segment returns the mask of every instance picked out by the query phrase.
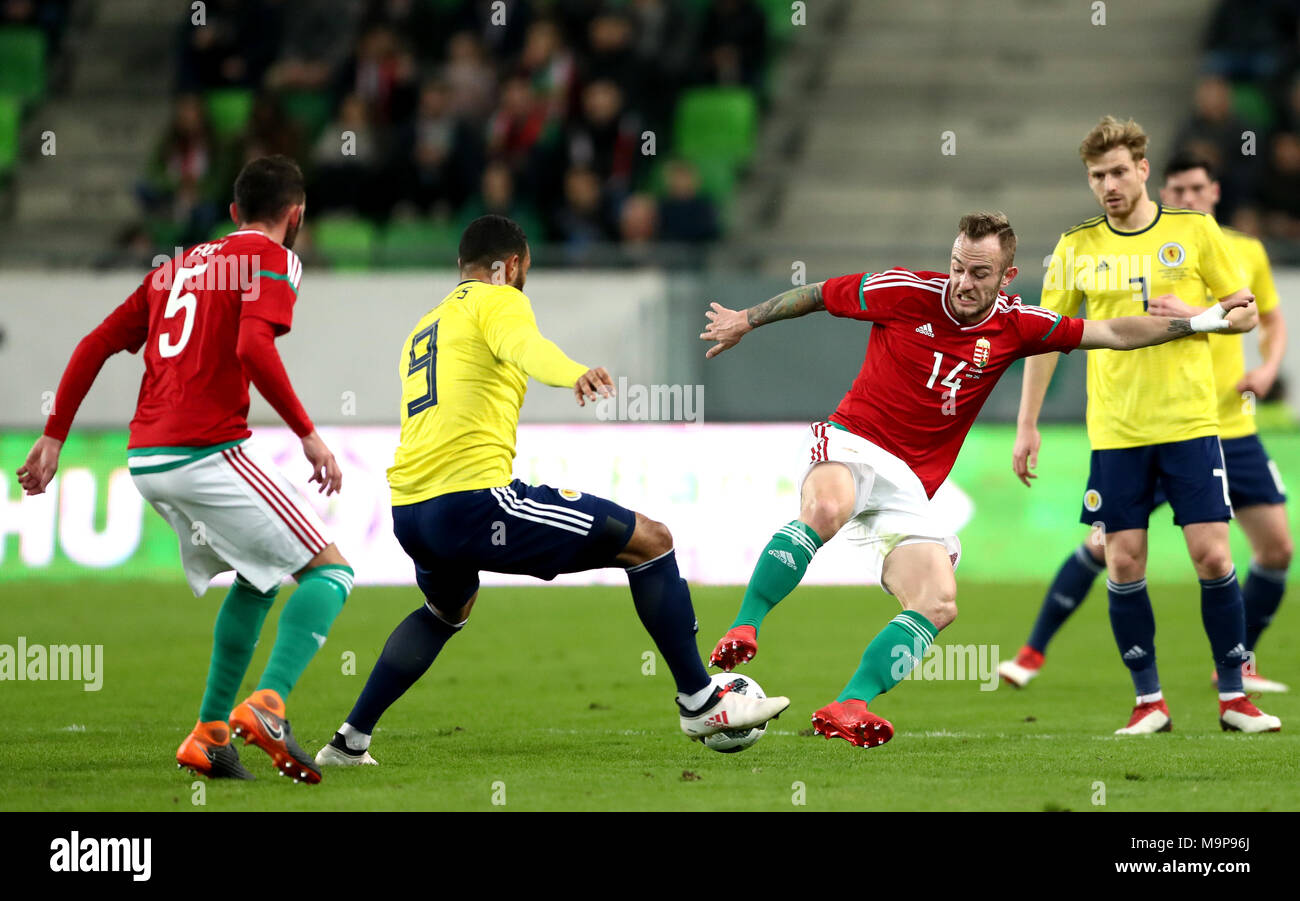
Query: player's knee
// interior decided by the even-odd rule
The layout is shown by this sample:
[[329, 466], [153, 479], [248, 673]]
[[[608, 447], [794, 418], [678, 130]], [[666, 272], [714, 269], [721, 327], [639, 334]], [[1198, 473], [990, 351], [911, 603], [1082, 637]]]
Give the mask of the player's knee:
[[313, 568], [324, 565], [345, 566], [351, 566], [343, 556], [335, 544], [331, 543], [314, 557], [307, 565], [304, 570]]
[[1227, 548], [1215, 545], [1209, 547], [1199, 548], [1194, 551], [1192, 555], [1193, 564], [1200, 578], [1205, 579], [1217, 579], [1227, 575], [1232, 570], [1233, 564], [1230, 552]]
[[936, 583], [918, 584], [911, 590], [906, 590], [899, 596], [905, 607], [923, 616], [938, 630], [944, 629], [956, 619], [957, 613], [955, 580], [949, 578]]
[[673, 538], [668, 527], [664, 524], [638, 514], [634, 535], [627, 549], [628, 554], [633, 557], [632, 564], [634, 565], [652, 560], [665, 554], [673, 549]]
[[803, 505], [800, 518], [815, 531], [824, 542], [835, 535], [851, 516], [851, 502], [834, 494], [820, 494], [809, 498]]
[[923, 616], [938, 630], [942, 630], [951, 624], [957, 617], [958, 611], [955, 599], [955, 593], [935, 593], [926, 603], [923, 603], [914, 609]]
[[933, 605], [934, 617], [930, 620], [936, 628], [941, 630], [951, 624], [957, 618], [956, 589], [955, 581], [949, 580], [939, 586], [935, 592]]
[[1109, 548], [1106, 554], [1106, 559], [1110, 579], [1116, 583], [1123, 584], [1139, 580], [1145, 577], [1145, 559], [1119, 549]]
[[1293, 542], [1289, 535], [1284, 534], [1271, 540], [1259, 548], [1256, 561], [1262, 568], [1277, 570], [1285, 570], [1290, 567], [1293, 557]]

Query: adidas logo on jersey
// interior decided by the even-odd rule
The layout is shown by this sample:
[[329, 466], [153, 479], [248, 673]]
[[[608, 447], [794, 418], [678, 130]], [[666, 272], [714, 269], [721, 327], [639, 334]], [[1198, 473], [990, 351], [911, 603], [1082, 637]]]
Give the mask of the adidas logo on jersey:
[[1139, 646], [1134, 646], [1123, 653], [1122, 658], [1126, 660], [1135, 660], [1147, 656], [1146, 652]]
[[931, 324], [927, 322], [923, 325], [916, 328], [916, 332], [929, 337], [934, 337], [934, 333]]
[[767, 552], [773, 556], [790, 569], [798, 569], [793, 555], [789, 551], [772, 549]]
[[1110, 268], [1107, 260], [1103, 260], [1097, 264], [1095, 272], [1099, 272], [1106, 271]]

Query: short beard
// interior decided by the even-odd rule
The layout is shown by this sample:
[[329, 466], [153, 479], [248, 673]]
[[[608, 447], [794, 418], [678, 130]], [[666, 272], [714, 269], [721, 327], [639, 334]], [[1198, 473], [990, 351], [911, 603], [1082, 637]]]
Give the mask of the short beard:
[[300, 228], [300, 222], [293, 224], [286, 224], [286, 230], [282, 245], [287, 249], [292, 249]]

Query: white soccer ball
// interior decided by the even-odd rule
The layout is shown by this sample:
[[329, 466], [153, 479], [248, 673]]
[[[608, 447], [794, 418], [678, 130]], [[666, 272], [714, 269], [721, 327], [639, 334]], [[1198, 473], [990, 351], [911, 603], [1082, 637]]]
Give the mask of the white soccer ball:
[[[702, 743], [708, 748], [723, 753], [733, 753], [745, 750], [755, 744], [765, 734], [766, 722], [754, 728], [726, 731], [713, 734], [702, 739]], [[723, 686], [730, 685], [732, 691], [760, 699], [766, 697], [758, 683], [750, 677], [736, 673], [721, 673], [713, 676], [712, 681], [715, 686]]]

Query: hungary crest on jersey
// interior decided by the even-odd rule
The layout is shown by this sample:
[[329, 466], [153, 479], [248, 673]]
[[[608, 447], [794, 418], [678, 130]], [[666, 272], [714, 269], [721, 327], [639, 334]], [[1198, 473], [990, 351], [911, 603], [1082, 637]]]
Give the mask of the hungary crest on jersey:
[[978, 367], [984, 367], [989, 360], [991, 345], [988, 339], [981, 337], [976, 342], [972, 358], [973, 363]]

